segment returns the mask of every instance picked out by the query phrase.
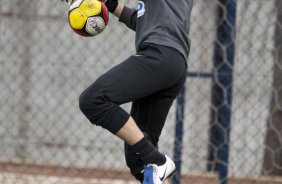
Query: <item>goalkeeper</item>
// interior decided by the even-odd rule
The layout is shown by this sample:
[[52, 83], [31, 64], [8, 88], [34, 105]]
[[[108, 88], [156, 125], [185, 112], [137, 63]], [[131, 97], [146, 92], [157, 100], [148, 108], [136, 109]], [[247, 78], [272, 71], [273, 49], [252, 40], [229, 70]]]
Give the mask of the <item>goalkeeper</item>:
[[[172, 175], [175, 171], [175, 164], [169, 157], [159, 152], [157, 148], [158, 143], [167, 115], [172, 104], [184, 82], [186, 77], [187, 65], [187, 59], [190, 49], [190, 41], [188, 33], [193, 0], [139, 0], [137, 9], [132, 9], [115, 0], [107, 0], [105, 3], [109, 11], [119, 18], [119, 21], [125, 23], [128, 27], [136, 32], [135, 45], [136, 43], [136, 54], [130, 57], [101, 76], [80, 95], [79, 104], [81, 110], [91, 123], [102, 127], [122, 139], [125, 143], [125, 154], [126, 162], [132, 174], [140, 181], [147, 184], [147, 181], [152, 180], [152, 184], [159, 184], [164, 183], [165, 179]], [[118, 105], [132, 101], [132, 106], [130, 115]]]

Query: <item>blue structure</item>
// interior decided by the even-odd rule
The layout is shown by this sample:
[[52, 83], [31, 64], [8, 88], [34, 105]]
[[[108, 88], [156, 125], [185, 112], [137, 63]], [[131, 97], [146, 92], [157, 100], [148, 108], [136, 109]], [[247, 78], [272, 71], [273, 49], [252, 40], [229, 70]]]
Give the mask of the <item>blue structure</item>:
[[217, 171], [219, 175], [220, 184], [228, 184], [228, 169], [229, 147], [230, 127], [232, 104], [232, 94], [233, 74], [233, 70], [235, 50], [235, 33], [236, 11], [236, 0], [218, 0], [221, 6], [218, 6], [217, 23], [217, 36], [214, 49], [213, 68], [215, 75], [213, 78], [212, 91], [211, 107], [210, 130], [209, 136], [210, 140], [209, 145], [209, 155], [207, 169], [210, 171]]
[[182, 152], [183, 136], [183, 124], [184, 120], [185, 100], [185, 84], [181, 89], [179, 94], [177, 98], [176, 117], [175, 135], [174, 146], [174, 152], [173, 159], [175, 163], [176, 167], [176, 172], [173, 177], [172, 182], [173, 180], [173, 184], [180, 184], [181, 174]]
[[[207, 168], [208, 171], [214, 171], [218, 172], [220, 184], [228, 184], [228, 169], [230, 124], [231, 120], [232, 98], [233, 70], [235, 50], [235, 34], [236, 28], [235, 24], [236, 20], [236, 0], [218, 0], [219, 5], [217, 12], [217, 32], [214, 51], [213, 66], [213, 71], [209, 73], [207, 72], [188, 72], [187, 76], [189, 77], [212, 78], [212, 91], [210, 122], [210, 129], [209, 136], [210, 140], [208, 148], [209, 154]], [[185, 99], [185, 85], [181, 90], [177, 100], [176, 123], [175, 130], [174, 153], [174, 159], [177, 171], [173, 178], [173, 184], [180, 184], [181, 174], [181, 165], [183, 137], [183, 130]]]

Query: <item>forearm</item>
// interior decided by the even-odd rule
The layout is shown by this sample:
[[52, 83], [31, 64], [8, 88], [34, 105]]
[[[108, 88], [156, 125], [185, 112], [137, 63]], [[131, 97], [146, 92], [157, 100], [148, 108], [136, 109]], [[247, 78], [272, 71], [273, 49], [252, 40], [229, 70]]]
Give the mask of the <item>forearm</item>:
[[118, 2], [118, 5], [113, 13], [116, 17], [120, 18], [122, 12], [124, 8], [124, 5], [122, 3]]
[[119, 21], [124, 23], [125, 24], [131, 29], [135, 31], [136, 29], [136, 28], [137, 10], [135, 9], [130, 8], [125, 6], [117, 0], [107, 0], [106, 3], [105, 3], [109, 11], [115, 15], [115, 16], [119, 18]]
[[136, 27], [137, 15], [137, 10], [135, 9], [124, 6], [121, 13], [119, 17], [119, 21], [123, 23], [129, 28], [135, 31], [136, 31]]

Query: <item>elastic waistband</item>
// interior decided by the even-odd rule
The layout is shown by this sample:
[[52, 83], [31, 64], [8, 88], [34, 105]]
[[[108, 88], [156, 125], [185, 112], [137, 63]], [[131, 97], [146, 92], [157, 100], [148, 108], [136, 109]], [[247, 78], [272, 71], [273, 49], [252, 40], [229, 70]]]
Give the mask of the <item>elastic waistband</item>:
[[165, 50], [167, 49], [175, 51], [184, 57], [182, 53], [176, 49], [175, 48], [164, 45], [161, 45], [153, 43], [148, 42], [145, 42], [141, 43], [137, 51], [137, 52], [141, 51], [147, 47], [150, 46], [148, 47], [153, 47], [161, 49], [165, 49]]
[[174, 54], [176, 54], [180, 56], [185, 60], [186, 65], [187, 67], [187, 60], [180, 51], [173, 47], [170, 47], [165, 45], [161, 45], [153, 43], [148, 42], [144, 42], [140, 44], [138, 50], [137, 49], [137, 53], [140, 52], [141, 52], [146, 49], [151, 47], [164, 52], [168, 51], [170, 52], [174, 52]]

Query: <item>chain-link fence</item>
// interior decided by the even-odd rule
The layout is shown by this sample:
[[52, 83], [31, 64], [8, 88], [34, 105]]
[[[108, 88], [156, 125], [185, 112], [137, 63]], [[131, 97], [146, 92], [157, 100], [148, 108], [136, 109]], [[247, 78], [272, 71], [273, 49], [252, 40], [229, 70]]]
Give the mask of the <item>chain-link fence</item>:
[[[78, 95], [100, 75], [108, 69], [134, 53], [134, 33], [121, 24], [112, 15], [108, 26], [102, 34], [93, 38], [83, 38], [75, 34], [70, 28], [67, 22], [67, 5], [57, 0], [0, 0], [0, 172], [0, 183], [6, 184], [47, 183], [97, 183], [102, 184], [135, 183], [125, 165], [123, 153], [123, 143], [106, 131], [92, 126], [80, 112], [78, 106]], [[216, 176], [224, 167], [229, 183], [282, 183], [282, 143], [282, 0], [194, 0], [190, 34], [193, 41], [189, 59], [189, 70], [185, 88], [185, 98], [181, 164], [181, 184], [223, 183], [228, 181]], [[169, 114], [160, 142], [160, 150], [173, 158], [174, 154], [176, 111], [177, 104], [174, 103]], [[231, 83], [221, 84], [218, 69], [227, 64], [231, 72]], [[233, 63], [228, 63], [229, 57], [221, 57], [222, 62], [216, 65], [218, 48], [224, 53], [229, 51], [230, 45], [234, 53]], [[224, 116], [229, 114], [230, 121], [227, 126], [212, 115], [221, 113], [222, 106], [227, 106], [228, 112], [223, 111]], [[215, 84], [223, 93], [223, 103], [214, 104]], [[230, 39], [228, 43], [222, 42], [220, 35], [227, 30], [222, 30], [223, 22], [228, 28]], [[229, 19], [230, 3], [235, 9], [233, 19]], [[137, 1], [121, 1], [133, 7]], [[212, 140], [221, 136], [227, 136], [218, 143]], [[131, 104], [125, 104], [124, 108], [129, 110]], [[226, 154], [222, 160], [222, 153]]]

